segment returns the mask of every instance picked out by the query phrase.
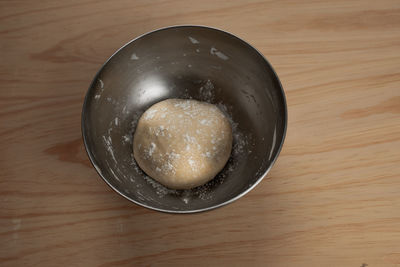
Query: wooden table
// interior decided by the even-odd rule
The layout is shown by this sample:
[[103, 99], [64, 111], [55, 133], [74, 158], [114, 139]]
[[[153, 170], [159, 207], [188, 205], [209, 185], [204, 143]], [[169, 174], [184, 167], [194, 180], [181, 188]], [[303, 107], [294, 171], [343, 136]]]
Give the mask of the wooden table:
[[[0, 148], [0, 266], [160, 266], [164, 265], [197, 266], [400, 266], [400, 1], [337, 0], [333, 1], [127, 1], [79, 1], [6, 1], [0, 2]], [[160, 27], [176, 24], [199, 24], [217, 27], [231, 32], [250, 42], [269, 59], [280, 77], [287, 96], [289, 115], [288, 133], [282, 153], [268, 177], [244, 198], [223, 208], [195, 215], [173, 215], [156, 212], [134, 205], [116, 194], [100, 179], [90, 164], [82, 143], [80, 125], [83, 98], [91, 80], [104, 61], [118, 48], [135, 36]]]

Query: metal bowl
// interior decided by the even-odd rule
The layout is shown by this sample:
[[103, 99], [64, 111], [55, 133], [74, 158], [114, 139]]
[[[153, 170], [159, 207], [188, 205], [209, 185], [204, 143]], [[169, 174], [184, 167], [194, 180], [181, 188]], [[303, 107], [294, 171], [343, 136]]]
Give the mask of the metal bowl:
[[[174, 26], [157, 30], [143, 35], [126, 44], [107, 60], [95, 77], [88, 91], [84, 102], [82, 116], [82, 131], [86, 150], [93, 165], [104, 181], [122, 196], [139, 205], [155, 210], [174, 213], [190, 213], [208, 210], [225, 205], [241, 197], [257, 185], [266, 175], [277, 158], [283, 144], [287, 125], [287, 111], [284, 93], [278, 77], [268, 62], [255, 48], [232, 34], [217, 29], [200, 26]], [[218, 104], [221, 108], [232, 120], [234, 131], [233, 151], [230, 159], [225, 167], [217, 177], [205, 185], [189, 190], [169, 190], [145, 175], [135, 163], [132, 152], [132, 138], [138, 118], [150, 105], [168, 98], [192, 98]]]

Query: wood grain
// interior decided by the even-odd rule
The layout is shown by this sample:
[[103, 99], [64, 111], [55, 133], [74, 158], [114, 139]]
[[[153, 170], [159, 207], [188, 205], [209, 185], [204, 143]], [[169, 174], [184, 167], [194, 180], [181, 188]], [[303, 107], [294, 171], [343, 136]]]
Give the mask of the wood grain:
[[[400, 266], [400, 2], [396, 0], [368, 1], [362, 0], [312, 1], [130, 1], [126, 0], [108, 1], [0, 1], [0, 146], [0, 266], [192, 266]], [[279, 74], [287, 95], [289, 118], [287, 138], [281, 156], [266, 179], [241, 200], [220, 209], [200, 214], [180, 216], [154, 212], [134, 205], [115, 194], [98, 176], [90, 165], [82, 144], [80, 129], [80, 114], [84, 95], [94, 75], [104, 61], [118, 48], [137, 35], [161, 27], [175, 24], [201, 24], [222, 28], [243, 38], [255, 46], [268, 58]]]

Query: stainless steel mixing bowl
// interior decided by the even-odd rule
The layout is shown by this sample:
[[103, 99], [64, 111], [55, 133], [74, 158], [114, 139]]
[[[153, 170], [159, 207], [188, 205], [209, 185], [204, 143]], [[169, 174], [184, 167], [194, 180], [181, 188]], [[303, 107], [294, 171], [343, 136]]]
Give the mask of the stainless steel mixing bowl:
[[[82, 131], [86, 150], [93, 165], [104, 181], [122, 196], [139, 205], [155, 210], [174, 213], [189, 213], [209, 210], [229, 203], [239, 198], [251, 190], [265, 177], [277, 158], [283, 144], [287, 125], [287, 111], [284, 92], [276, 74], [269, 63], [255, 48], [232, 34], [217, 29], [200, 26], [174, 26], [157, 30], [143, 35], [126, 44], [107, 60], [95, 77], [88, 91], [84, 102], [82, 116]], [[137, 120], [146, 109], [153, 104], [167, 98], [190, 98], [207, 101], [218, 105], [231, 117], [234, 128], [234, 148], [231, 158], [222, 172], [206, 185], [190, 190], [169, 190], [145, 175], [135, 163], [132, 153], [132, 138]]]

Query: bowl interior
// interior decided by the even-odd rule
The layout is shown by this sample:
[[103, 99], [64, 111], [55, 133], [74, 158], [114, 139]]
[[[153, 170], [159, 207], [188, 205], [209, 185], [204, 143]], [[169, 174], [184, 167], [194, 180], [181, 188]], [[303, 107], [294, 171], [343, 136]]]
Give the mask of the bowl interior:
[[[263, 178], [277, 157], [284, 139], [286, 124], [286, 107], [284, 95], [277, 77], [269, 64], [254, 48], [231, 34], [211, 28], [195, 26], [179, 26], [158, 30], [142, 36], [132, 41], [118, 51], [109, 59], [96, 76], [87, 94], [83, 110], [82, 125], [84, 140], [90, 158], [97, 171], [109, 185], [122, 195], [138, 204], [154, 209], [171, 212], [193, 212], [213, 208], [228, 203], [242, 195]], [[132, 152], [132, 140], [137, 120], [146, 109], [153, 104], [167, 98], [191, 98], [217, 104], [232, 120], [234, 131], [234, 140], [232, 156], [224, 169], [216, 178], [205, 185], [191, 190], [169, 190], [145, 175], [135, 163]]]

